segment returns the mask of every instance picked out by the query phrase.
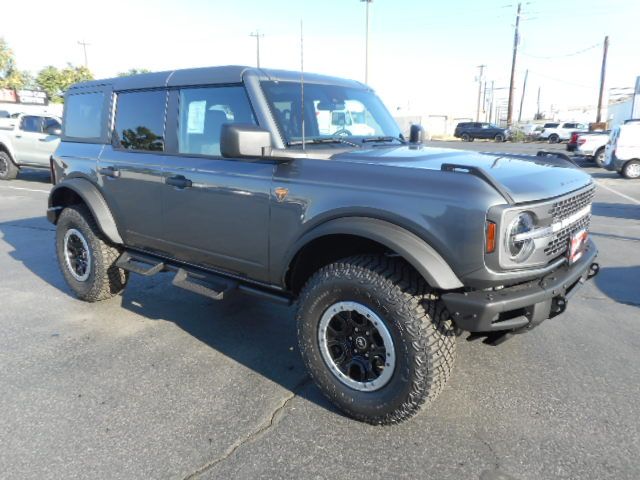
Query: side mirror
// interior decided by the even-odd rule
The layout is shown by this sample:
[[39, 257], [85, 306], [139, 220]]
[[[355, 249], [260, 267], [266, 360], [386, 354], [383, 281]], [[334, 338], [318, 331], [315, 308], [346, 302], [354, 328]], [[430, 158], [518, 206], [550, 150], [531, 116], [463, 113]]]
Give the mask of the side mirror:
[[424, 133], [424, 129], [421, 125], [417, 125], [415, 124], [410, 126], [410, 137], [409, 139], [410, 143], [415, 144], [422, 144], [423, 142]]
[[255, 125], [251, 124], [227, 124], [222, 125], [221, 131], [220, 148], [223, 157], [232, 158], [255, 158], [269, 156], [271, 152], [271, 136], [270, 132]]
[[46, 133], [50, 135], [59, 136], [63, 135], [62, 134], [62, 131], [60, 127], [56, 126], [51, 126], [46, 129]]

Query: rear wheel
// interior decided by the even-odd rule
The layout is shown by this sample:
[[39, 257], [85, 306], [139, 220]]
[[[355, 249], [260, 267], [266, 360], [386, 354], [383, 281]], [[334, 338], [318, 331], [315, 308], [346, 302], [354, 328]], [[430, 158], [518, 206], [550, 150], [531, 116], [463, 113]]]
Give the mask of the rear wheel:
[[125, 288], [129, 273], [115, 266], [115, 262], [121, 253], [119, 249], [109, 243], [100, 230], [87, 207], [83, 205], [74, 205], [64, 209], [58, 218], [56, 233], [56, 248], [59, 265], [65, 280], [76, 296], [85, 301], [92, 302], [107, 299], [121, 292]]
[[640, 178], [640, 160], [631, 160], [626, 163], [623, 168], [621, 172], [624, 177], [628, 179], [635, 179]]
[[19, 171], [18, 167], [14, 164], [9, 154], [3, 151], [0, 151], [0, 180], [11, 180], [16, 178]]
[[605, 155], [605, 149], [603, 148], [599, 148], [595, 153], [593, 157], [593, 159], [596, 165], [600, 167], [604, 167]]
[[468, 142], [472, 141], [472, 140], [471, 136], [467, 133], [463, 133], [461, 136], [462, 141]]
[[503, 134], [496, 134], [494, 138], [494, 141], [498, 143], [501, 143], [505, 141], [505, 138]]
[[366, 255], [347, 258], [324, 267], [310, 278], [300, 296], [297, 318], [299, 344], [305, 364], [322, 393], [347, 414], [359, 420], [374, 424], [390, 424], [400, 422], [416, 414], [425, 403], [436, 398], [448, 380], [455, 359], [455, 329], [448, 313], [441, 302], [430, 293], [425, 282], [412, 267], [400, 259], [373, 255]]

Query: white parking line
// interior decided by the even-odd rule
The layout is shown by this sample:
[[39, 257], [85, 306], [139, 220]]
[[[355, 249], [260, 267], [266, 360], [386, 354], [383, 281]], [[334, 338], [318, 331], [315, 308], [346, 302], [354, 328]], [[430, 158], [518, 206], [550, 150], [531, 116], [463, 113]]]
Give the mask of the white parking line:
[[603, 188], [624, 198], [636, 204], [640, 205], [640, 200], [638, 200], [625, 194], [618, 191], [606, 185], [600, 181], [596, 181], [597, 184]]
[[17, 190], [30, 191], [34, 192], [49, 193], [49, 191], [47, 190], [34, 189], [19, 187], [8, 186], [4, 186], [0, 185], [0, 188], [3, 188]]

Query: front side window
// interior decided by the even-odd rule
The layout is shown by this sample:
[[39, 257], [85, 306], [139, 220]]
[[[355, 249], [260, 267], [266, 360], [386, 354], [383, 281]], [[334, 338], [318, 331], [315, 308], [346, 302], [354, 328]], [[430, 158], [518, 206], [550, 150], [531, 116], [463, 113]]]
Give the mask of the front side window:
[[164, 151], [164, 122], [166, 99], [166, 90], [160, 90], [149, 91], [123, 92], [118, 94], [113, 138], [114, 146], [128, 150], [149, 151]]
[[304, 107], [302, 103], [301, 84], [297, 82], [275, 81], [263, 81], [262, 87], [272, 112], [287, 143], [297, 143], [303, 138], [302, 118], [304, 114], [304, 136], [307, 140], [330, 138], [337, 136], [372, 137], [382, 136], [400, 138], [401, 133], [398, 126], [377, 96], [369, 90], [336, 85], [304, 84]]
[[42, 117], [36, 116], [24, 116], [21, 121], [20, 128], [23, 131], [27, 132], [42, 133]]
[[44, 125], [43, 130], [46, 134], [50, 128], [61, 128], [60, 122], [57, 119], [49, 117], [44, 118]]
[[242, 123], [257, 124], [246, 93], [243, 86], [227, 86], [180, 89], [180, 106], [178, 136], [178, 153], [217, 156], [221, 156], [220, 147], [221, 128], [225, 123]]
[[64, 127], [64, 132], [65, 136], [75, 138], [83, 139], [97, 138], [101, 136], [102, 130], [102, 112], [104, 101], [104, 93], [99, 92], [89, 93], [68, 95], [65, 100]]

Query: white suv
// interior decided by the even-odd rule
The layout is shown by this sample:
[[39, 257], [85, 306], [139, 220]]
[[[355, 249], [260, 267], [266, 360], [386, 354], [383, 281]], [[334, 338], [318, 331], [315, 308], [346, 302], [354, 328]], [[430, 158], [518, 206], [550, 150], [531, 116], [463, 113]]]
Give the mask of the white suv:
[[551, 143], [557, 143], [563, 141], [569, 140], [573, 131], [588, 131], [588, 125], [586, 124], [575, 122], [564, 122], [562, 123], [551, 123], [545, 124], [544, 128], [539, 137], [540, 139], [547, 140]]

